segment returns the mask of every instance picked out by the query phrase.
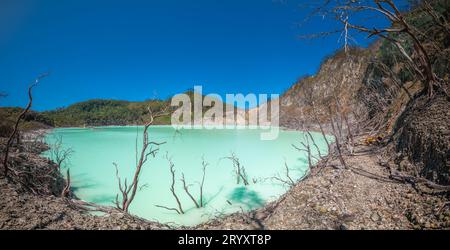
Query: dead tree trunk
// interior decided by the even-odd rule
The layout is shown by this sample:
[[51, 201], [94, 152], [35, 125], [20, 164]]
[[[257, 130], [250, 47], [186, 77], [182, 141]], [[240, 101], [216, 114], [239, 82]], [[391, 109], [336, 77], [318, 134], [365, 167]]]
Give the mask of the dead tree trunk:
[[184, 210], [183, 209], [179, 198], [175, 190], [175, 172], [174, 165], [171, 159], [166, 155], [166, 159], [168, 160], [169, 164], [169, 169], [171, 173], [171, 185], [170, 190], [177, 204], [178, 208], [173, 208], [160, 205], [154, 205], [157, 207], [163, 208], [169, 210], [175, 211], [179, 214], [184, 214]]
[[128, 213], [131, 204], [135, 197], [138, 188], [139, 178], [142, 168], [147, 161], [149, 156], [155, 157], [157, 152], [159, 151], [159, 146], [165, 143], [164, 141], [160, 143], [149, 140], [148, 130], [153, 123], [155, 119], [162, 116], [167, 114], [167, 108], [164, 109], [154, 114], [150, 108], [148, 108], [150, 118], [148, 122], [144, 125], [143, 140], [143, 145], [138, 162], [131, 185], [127, 186], [127, 180], [125, 177], [123, 185], [121, 179], [118, 174], [118, 169], [115, 163], [116, 171], [116, 175], [118, 180], [119, 188], [121, 195], [121, 201], [119, 201], [119, 194], [116, 195], [116, 207], [121, 210]]
[[315, 140], [309, 131], [305, 132], [308, 134], [310, 138], [318, 153], [319, 159], [323, 158], [322, 157], [319, 146], [316, 144]]
[[20, 122], [28, 111], [29, 111], [32, 106], [33, 99], [32, 95], [32, 91], [33, 87], [37, 86], [40, 80], [48, 75], [47, 73], [42, 75], [35, 79], [35, 81], [31, 84], [30, 85], [28, 89], [28, 95], [29, 101], [25, 109], [21, 112], [16, 120], [13, 131], [9, 137], [5, 147], [3, 163], [4, 171], [4, 175], [5, 179], [8, 175], [8, 172], [9, 168], [8, 163], [9, 151], [14, 138], [18, 132], [18, 129]]
[[67, 169], [66, 176], [67, 174], [66, 179], [66, 183], [64, 188], [61, 194], [61, 198], [62, 197], [64, 198], [68, 196], [70, 192], [71, 184], [70, 169]]
[[190, 198], [193, 202], [197, 208], [201, 208], [200, 207], [199, 203], [198, 203], [190, 192], [186, 183], [184, 173], [182, 173], [182, 177], [181, 180], [183, 185], [183, 189], [184, 189], [186, 193]]
[[204, 184], [206, 173], [206, 168], [208, 165], [208, 164], [203, 158], [202, 163], [202, 169], [203, 173], [202, 178], [200, 185], [200, 207], [204, 207], [203, 194], [203, 190]]
[[[354, 1], [326, 0], [324, 4], [314, 11], [314, 13], [320, 13], [321, 17], [330, 16], [333, 20], [337, 20], [342, 23], [342, 28], [336, 31], [328, 32], [324, 32], [311, 36], [303, 36], [306, 37], [317, 37], [324, 36], [340, 32], [343, 37], [345, 51], [347, 51], [349, 41], [353, 40], [352, 35], [350, 31], [363, 32], [368, 34], [368, 38], [375, 36], [382, 38], [391, 43], [395, 46], [421, 79], [422, 86], [429, 97], [433, 97], [435, 88], [444, 92], [448, 96], [446, 88], [442, 86], [443, 82], [434, 74], [433, 63], [427, 50], [428, 43], [433, 41], [422, 41], [429, 38], [418, 30], [405, 14], [401, 12], [393, 0]], [[355, 24], [350, 20], [352, 16], [360, 16], [362, 15], [375, 15], [372, 17], [383, 19], [392, 23], [392, 27], [374, 27], [362, 24]], [[444, 18], [440, 18], [430, 5], [425, 1], [420, 1], [422, 5], [422, 13], [430, 16], [432, 20], [448, 34], [449, 34], [448, 22]], [[398, 34], [404, 34], [410, 41], [412, 45], [411, 48], [413, 52], [411, 53], [404, 47], [405, 43]]]
[[241, 178], [245, 186], [249, 185], [249, 184], [246, 173], [245, 172], [245, 168], [242, 166], [241, 165], [239, 160], [233, 152], [232, 155], [229, 157], [224, 157], [227, 159], [231, 160], [235, 169], [236, 178], [237, 184], [241, 184], [240, 183]]
[[295, 182], [294, 181], [291, 177], [290, 175], [290, 171], [288, 166], [286, 162], [285, 163], [285, 177], [287, 178], [282, 178], [278, 173], [277, 176], [272, 177], [272, 179], [276, 180], [291, 187], [295, 186]]
[[337, 97], [335, 96], [333, 96], [335, 101], [336, 107], [337, 112], [341, 118], [342, 119], [344, 120], [346, 125], [348, 137], [349, 139], [346, 144], [350, 143], [350, 147], [349, 148], [351, 149], [350, 152], [352, 154], [354, 144], [354, 140], [353, 135], [351, 131], [350, 123], [349, 123], [347, 115], [342, 109], [341, 105]]
[[313, 112], [313, 118], [315, 121], [319, 126], [320, 130], [325, 142], [326, 142], [328, 148], [328, 152], [329, 152], [331, 148], [330, 149], [330, 144], [328, 140], [324, 131], [323, 126], [318, 117], [318, 115], [314, 106], [314, 104], [311, 105]]
[[333, 120], [331, 109], [330, 111], [330, 120], [333, 133], [335, 138], [335, 142], [338, 153], [338, 157], [342, 165], [346, 168], [347, 168], [346, 162], [345, 161], [343, 157], [341, 146], [340, 139], [336, 131], [334, 123], [334, 118]]

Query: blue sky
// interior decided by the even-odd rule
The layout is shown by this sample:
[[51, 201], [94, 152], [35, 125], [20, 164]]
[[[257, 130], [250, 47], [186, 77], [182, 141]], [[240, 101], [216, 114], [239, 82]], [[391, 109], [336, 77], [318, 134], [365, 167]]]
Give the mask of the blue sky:
[[[153, 98], [166, 98], [191, 88], [195, 85], [202, 85], [204, 93], [217, 93], [223, 96], [227, 93], [281, 93], [293, 84], [302, 75], [315, 73], [323, 57], [330, 54], [342, 45], [338, 43], [338, 36], [331, 36], [323, 39], [301, 40], [298, 35], [333, 29], [335, 23], [316, 17], [303, 26], [298, 25], [316, 5], [299, 1], [249, 0], [225, 0], [221, 1], [203, 0], [96, 1], [92, 0], [65, 1], [49, 0], [0, 0], [0, 91], [8, 93], [8, 97], [0, 100], [0, 106], [24, 106], [27, 101], [26, 91], [28, 83], [39, 74], [48, 71], [52, 72], [35, 90], [34, 110], [46, 110], [67, 106], [76, 102], [96, 98], [107, 98], [137, 101]], [[359, 46], [368, 42], [361, 38]]]

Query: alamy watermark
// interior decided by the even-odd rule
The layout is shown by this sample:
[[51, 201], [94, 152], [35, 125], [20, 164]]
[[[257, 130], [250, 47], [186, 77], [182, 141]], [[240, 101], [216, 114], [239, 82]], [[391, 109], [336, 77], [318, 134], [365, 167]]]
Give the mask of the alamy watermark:
[[271, 94], [269, 100], [267, 94], [261, 94], [257, 95], [251, 93], [244, 96], [243, 94], [226, 94], [225, 103], [220, 95], [212, 93], [212, 94], [203, 95], [202, 90], [202, 86], [194, 86], [193, 97], [193, 104], [190, 96], [184, 93], [175, 95], [171, 101], [171, 107], [179, 107], [172, 113], [171, 120], [171, 125], [176, 129], [182, 128], [187, 129], [195, 129], [199, 128], [212, 129], [254, 129], [259, 128], [264, 130], [260, 136], [261, 140], [273, 140], [277, 138], [279, 133], [279, 94]]

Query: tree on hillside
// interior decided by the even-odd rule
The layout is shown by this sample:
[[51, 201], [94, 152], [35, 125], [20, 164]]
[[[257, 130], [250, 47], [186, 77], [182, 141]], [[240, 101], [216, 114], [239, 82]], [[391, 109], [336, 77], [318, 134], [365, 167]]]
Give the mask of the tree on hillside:
[[[376, 36], [382, 38], [391, 43], [395, 46], [406, 61], [420, 79], [426, 92], [431, 97], [436, 89], [446, 91], [442, 86], [447, 83], [437, 75], [434, 69], [433, 61], [430, 55], [430, 49], [437, 46], [427, 35], [415, 26], [413, 21], [409, 18], [409, 14], [418, 12], [431, 18], [432, 22], [444, 30], [450, 39], [448, 18], [442, 15], [434, 9], [433, 4], [439, 1], [421, 1], [415, 9], [410, 13], [404, 13], [399, 6], [391, 0], [352, 0], [348, 1], [334, 0], [327, 0], [313, 12], [324, 17], [330, 17], [336, 20], [341, 24], [341, 28], [333, 32], [323, 32], [318, 35], [328, 35], [332, 33], [339, 33], [343, 39], [346, 52], [352, 40], [354, 40], [353, 32], [361, 33], [366, 33], [368, 38]], [[375, 27], [369, 26], [356, 18], [358, 16], [370, 16], [374, 18], [383, 19], [390, 22], [390, 27]]]

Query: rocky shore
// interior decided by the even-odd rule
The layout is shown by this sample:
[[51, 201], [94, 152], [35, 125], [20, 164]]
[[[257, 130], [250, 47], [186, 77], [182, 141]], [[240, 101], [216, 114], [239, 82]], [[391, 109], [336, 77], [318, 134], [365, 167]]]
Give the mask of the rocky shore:
[[[284, 195], [274, 202], [252, 212], [232, 214], [197, 226], [191, 229], [360, 229], [435, 229], [450, 228], [450, 212], [447, 194], [420, 189], [405, 182], [400, 182], [391, 178], [392, 171], [396, 169], [395, 163], [382, 155], [387, 151], [383, 147], [358, 143], [353, 154], [344, 156], [349, 168], [342, 167], [337, 158], [330, 156], [312, 169], [309, 176], [295, 185]], [[25, 189], [23, 183], [9, 181], [4, 178], [0, 179], [1, 198], [0, 203], [0, 229], [172, 229], [172, 227], [125, 214], [117, 210], [97, 211], [94, 216], [91, 210], [102, 210], [95, 207], [82, 206], [76, 198], [69, 199], [58, 197], [59, 187], [49, 183], [57, 183], [54, 178], [62, 178], [60, 175], [46, 180], [50, 182], [40, 191]], [[17, 149], [11, 155], [12, 160], [23, 166], [30, 166], [29, 170], [48, 171], [55, 167], [53, 163], [38, 155], [39, 150], [31, 152], [24, 149]], [[360, 136], [357, 141], [363, 141]], [[33, 140], [28, 140], [25, 145]]]
[[407, 183], [394, 180], [390, 177], [392, 169], [388, 166], [395, 163], [387, 161], [382, 155], [384, 148], [377, 146], [368, 146], [361, 143], [356, 146], [354, 155], [344, 156], [349, 168], [340, 167], [338, 158], [329, 157], [328, 162], [321, 162], [313, 169], [308, 177], [291, 188], [283, 197], [261, 209], [248, 213], [239, 213], [200, 225], [196, 229], [335, 229], [339, 230], [352, 229], [450, 229], [450, 209], [448, 209], [448, 195], [418, 189]]
[[[152, 222], [126, 214], [112, 208], [106, 208], [106, 212], [100, 207], [85, 205], [75, 197], [65, 198], [60, 197], [63, 186], [64, 180], [57, 168], [56, 164], [38, 155], [48, 147], [35, 138], [45, 131], [35, 131], [25, 135], [20, 148], [14, 147], [10, 154], [10, 164], [14, 165], [14, 173], [12, 178], [0, 178], [0, 229], [84, 229], [88, 230], [103, 229], [144, 229], [148, 230], [155, 229], [167, 229], [171, 227], [156, 222]], [[3, 152], [4, 141], [0, 142], [0, 148]]]

